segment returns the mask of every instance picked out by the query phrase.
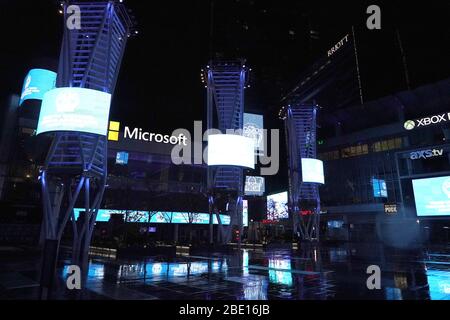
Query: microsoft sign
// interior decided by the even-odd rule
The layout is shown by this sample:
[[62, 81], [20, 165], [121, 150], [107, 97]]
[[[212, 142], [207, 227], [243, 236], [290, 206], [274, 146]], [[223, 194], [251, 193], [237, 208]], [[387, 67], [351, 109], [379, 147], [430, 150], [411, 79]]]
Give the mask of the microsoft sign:
[[[160, 143], [169, 144], [169, 143], [173, 145], [178, 144], [187, 146], [187, 137], [181, 133], [179, 136], [163, 135], [163, 134], [147, 132], [140, 128], [131, 128], [125, 125], [122, 138], [127, 139], [143, 141]], [[120, 122], [114, 121], [110, 121], [108, 129], [108, 141], [119, 141], [120, 133]]]
[[407, 120], [404, 124], [404, 128], [407, 130], [412, 130], [417, 128], [421, 128], [445, 123], [450, 122], [450, 112], [446, 112], [446, 113], [439, 114], [422, 118], [414, 120]]

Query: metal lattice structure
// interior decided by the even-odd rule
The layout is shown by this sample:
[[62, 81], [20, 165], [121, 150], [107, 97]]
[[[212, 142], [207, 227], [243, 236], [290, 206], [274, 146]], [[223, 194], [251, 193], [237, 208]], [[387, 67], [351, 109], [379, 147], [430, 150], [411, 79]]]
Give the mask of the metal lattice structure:
[[[60, 240], [66, 225], [70, 219], [73, 229], [73, 262], [80, 265], [87, 256], [98, 210], [102, 200], [107, 178], [107, 140], [105, 136], [79, 132], [56, 132], [42, 169], [41, 180], [44, 214], [43, 229], [47, 243], [54, 241], [52, 256], [56, 259]], [[127, 41], [132, 32], [133, 24], [123, 4], [118, 1], [97, 2], [67, 1], [61, 4], [64, 11], [64, 32], [57, 79], [57, 87], [76, 87], [90, 89], [113, 94]], [[67, 13], [69, 8], [74, 5], [79, 7], [81, 14], [81, 29], [67, 27], [67, 22], [72, 14]], [[77, 222], [74, 215], [73, 209], [77, 201], [85, 206], [85, 215]], [[48, 282], [44, 286], [52, 286]]]
[[318, 107], [314, 105], [293, 104], [288, 106], [284, 111], [284, 118], [286, 133], [286, 142], [288, 153], [289, 199], [289, 206], [292, 218], [294, 234], [299, 234], [301, 239], [310, 241], [319, 239], [320, 206], [319, 185], [316, 183], [303, 183], [301, 173], [302, 172], [301, 163], [301, 158], [311, 158], [315, 159], [317, 155], [316, 130], [317, 115]]
[[[223, 134], [230, 130], [240, 130], [242, 133], [243, 125], [244, 101], [244, 90], [246, 85], [247, 71], [244, 60], [228, 61], [214, 60], [209, 63], [204, 75], [206, 79], [207, 95], [207, 129], [218, 128]], [[228, 209], [231, 219], [230, 225], [226, 227], [222, 225], [217, 210], [216, 212], [219, 223], [219, 234], [221, 243], [228, 243], [231, 239], [233, 229], [236, 225], [242, 236], [242, 205], [244, 184], [243, 179], [243, 167], [219, 166], [217, 167], [208, 167], [207, 180], [207, 185], [209, 197], [210, 215], [210, 242], [213, 243], [212, 224], [212, 219], [214, 212], [215, 203], [218, 198], [227, 198], [229, 204]]]

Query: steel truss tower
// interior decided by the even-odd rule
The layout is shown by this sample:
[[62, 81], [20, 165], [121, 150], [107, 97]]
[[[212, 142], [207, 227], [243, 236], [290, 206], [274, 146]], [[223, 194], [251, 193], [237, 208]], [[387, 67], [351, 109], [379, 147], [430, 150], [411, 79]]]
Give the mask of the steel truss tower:
[[[248, 71], [245, 65], [245, 60], [228, 61], [218, 60], [211, 60], [202, 76], [206, 82], [207, 92], [207, 129], [217, 128], [224, 134], [228, 130], [240, 130], [242, 133], [243, 125], [244, 101], [244, 92]], [[225, 244], [231, 241], [233, 229], [237, 227], [239, 231], [238, 242], [240, 243], [243, 228], [242, 219], [242, 204], [244, 187], [243, 180], [243, 167], [223, 166], [212, 167], [208, 166], [207, 179], [208, 196], [210, 212], [210, 243], [213, 244], [213, 215], [216, 214], [219, 224], [219, 242]], [[215, 208], [218, 201], [228, 202], [228, 210], [230, 214], [230, 225], [227, 227], [221, 224], [219, 213]]]
[[[43, 229], [46, 241], [44, 249], [41, 281], [42, 287], [46, 290], [52, 286], [52, 279], [60, 241], [67, 223], [71, 221], [73, 232], [73, 263], [79, 265], [85, 274], [87, 270], [87, 256], [97, 214], [105, 189], [107, 174], [107, 141], [106, 136], [80, 132], [60, 132], [55, 133], [40, 176], [43, 202]], [[133, 22], [121, 1], [89, 1], [66, 1], [61, 4], [64, 11], [64, 32], [58, 70], [57, 87], [74, 87], [90, 89], [113, 94], [127, 41], [133, 32]], [[73, 5], [80, 9], [80, 28], [68, 27], [68, 19], [73, 19]], [[78, 203], [84, 206], [85, 212], [78, 222], [75, 219], [73, 208]]]
[[302, 240], [310, 241], [319, 239], [320, 206], [319, 185], [316, 183], [306, 183], [302, 182], [302, 177], [301, 158], [312, 158], [316, 159], [317, 155], [316, 134], [316, 127], [318, 106], [314, 105], [293, 104], [283, 109], [281, 113], [285, 123], [286, 139], [288, 154], [289, 197], [289, 207], [292, 219], [294, 235], [298, 234]]

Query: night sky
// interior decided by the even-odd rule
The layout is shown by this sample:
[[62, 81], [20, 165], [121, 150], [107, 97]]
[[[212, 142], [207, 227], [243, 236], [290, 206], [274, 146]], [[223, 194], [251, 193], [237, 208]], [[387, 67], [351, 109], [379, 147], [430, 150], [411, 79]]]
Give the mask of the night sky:
[[[409, 1], [273, 1], [215, 0], [211, 11], [211, 1], [160, 1], [124, 0], [138, 20], [139, 35], [129, 40], [111, 109], [111, 119], [142, 127], [154, 132], [169, 133], [180, 127], [191, 129], [195, 120], [206, 119], [206, 93], [200, 80], [200, 71], [212, 56], [231, 58], [244, 57], [252, 69], [251, 88], [246, 91], [246, 110], [265, 114], [266, 128], [282, 127], [276, 116], [283, 94], [289, 91], [310, 64], [326, 54], [327, 50], [351, 30], [351, 24], [356, 26], [361, 43], [362, 80], [368, 100], [405, 89], [400, 56], [392, 35], [395, 28], [399, 28], [407, 58], [412, 87], [447, 78], [450, 74], [449, 25], [450, 1], [429, 1], [420, 3]], [[1, 0], [0, 17], [2, 43], [0, 53], [0, 98], [20, 92], [25, 75], [30, 68], [39, 67], [56, 70], [63, 28], [62, 16], [58, 14], [59, 7], [56, 1]], [[363, 27], [367, 18], [365, 11], [368, 4], [380, 4], [382, 11], [382, 31], [369, 31]], [[310, 36], [311, 29], [320, 36], [316, 40]]]

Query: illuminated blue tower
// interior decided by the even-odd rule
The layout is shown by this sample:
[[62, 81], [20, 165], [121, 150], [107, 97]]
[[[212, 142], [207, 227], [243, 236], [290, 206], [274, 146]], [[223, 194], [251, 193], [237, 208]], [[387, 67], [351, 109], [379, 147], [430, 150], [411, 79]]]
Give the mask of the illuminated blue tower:
[[[44, 214], [43, 229], [46, 240], [44, 251], [42, 283], [44, 287], [51, 287], [51, 280], [60, 240], [66, 225], [70, 219], [73, 229], [73, 263], [78, 263], [87, 256], [97, 214], [104, 193], [107, 175], [107, 140], [105, 135], [74, 131], [56, 131], [52, 136], [52, 142], [42, 169], [41, 179]], [[129, 37], [135, 33], [133, 21], [121, 1], [63, 1], [60, 8], [64, 15], [64, 31], [57, 78], [57, 87], [85, 88], [113, 95], [126, 44]], [[85, 213], [78, 223], [75, 219], [73, 208], [77, 201], [84, 206]], [[79, 24], [72, 23], [79, 12]]]
[[320, 208], [319, 183], [303, 182], [302, 175], [302, 159], [316, 159], [317, 155], [316, 131], [317, 127], [317, 116], [318, 106], [309, 104], [293, 103], [280, 111], [280, 116], [285, 122], [286, 142], [288, 154], [289, 199], [289, 208], [292, 220], [294, 234], [299, 235], [300, 239], [310, 241], [319, 239]]
[[[207, 88], [207, 129], [215, 128], [226, 134], [226, 129], [239, 130], [243, 130], [244, 96], [244, 92], [248, 75], [248, 70], [245, 65], [245, 60], [223, 61], [225, 60], [211, 60], [208, 65], [202, 76]], [[207, 183], [209, 197], [210, 215], [210, 243], [213, 243], [213, 233], [212, 224], [215, 204], [218, 199], [225, 199], [228, 204], [228, 211], [230, 214], [230, 224], [228, 228], [221, 224], [219, 215], [217, 211], [215, 212], [219, 222], [219, 236], [220, 242], [225, 244], [231, 241], [233, 229], [237, 232], [237, 241], [240, 243], [242, 232], [242, 202], [244, 186], [243, 177], [243, 168], [232, 166], [218, 166], [214, 167], [208, 166]]]

